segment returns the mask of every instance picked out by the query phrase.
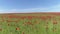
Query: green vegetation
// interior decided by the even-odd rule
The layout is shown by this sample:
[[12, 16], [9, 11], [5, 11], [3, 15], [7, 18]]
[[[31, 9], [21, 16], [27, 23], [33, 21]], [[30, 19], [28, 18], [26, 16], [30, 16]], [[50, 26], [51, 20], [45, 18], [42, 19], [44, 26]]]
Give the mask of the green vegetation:
[[29, 15], [31, 14], [27, 15], [22, 15], [21, 17], [21, 13], [20, 15], [1, 15], [0, 18], [0, 34], [60, 34], [60, 26], [59, 28], [60, 24], [60, 16], [54, 15], [49, 15], [51, 14], [45, 15], [47, 14], [41, 14], [37, 16], [38, 15]]

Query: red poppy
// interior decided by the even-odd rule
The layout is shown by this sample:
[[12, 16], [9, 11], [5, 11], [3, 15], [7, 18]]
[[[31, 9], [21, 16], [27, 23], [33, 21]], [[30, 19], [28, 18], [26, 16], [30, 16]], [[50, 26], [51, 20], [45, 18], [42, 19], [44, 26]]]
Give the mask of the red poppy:
[[31, 16], [27, 16], [27, 18], [31, 20], [33, 17]]
[[5, 17], [1, 16], [2, 19], [0, 21], [3, 22], [4, 22], [4, 18]]
[[51, 16], [48, 16], [46, 17], [51, 19]]
[[23, 26], [30, 25], [34, 25], [30, 22], [27, 22], [23, 23]]
[[11, 16], [8, 16], [8, 18], [20, 18], [20, 16], [13, 15], [9, 15]]
[[2, 28], [0, 28], [0, 31], [2, 31]]
[[41, 16], [39, 17], [43, 20], [46, 20], [48, 18], [45, 16]]
[[18, 20], [14, 21], [10, 20], [5, 20], [9, 23], [10, 22], [14, 22], [18, 23]]
[[25, 19], [26, 17], [27, 16], [22, 16], [21, 19]]
[[24, 32], [21, 33], [24, 34]]
[[57, 24], [57, 21], [53, 21], [53, 24]]
[[7, 17], [9, 18], [13, 18], [15, 17], [11, 15], [9, 16]]
[[2, 16], [2, 18], [5, 18], [7, 16]]
[[18, 28], [17, 26], [16, 30], [20, 30], [19, 26]]
[[53, 32], [56, 32], [56, 29], [53, 29]]
[[30, 22], [27, 22], [28, 25], [34, 25]]

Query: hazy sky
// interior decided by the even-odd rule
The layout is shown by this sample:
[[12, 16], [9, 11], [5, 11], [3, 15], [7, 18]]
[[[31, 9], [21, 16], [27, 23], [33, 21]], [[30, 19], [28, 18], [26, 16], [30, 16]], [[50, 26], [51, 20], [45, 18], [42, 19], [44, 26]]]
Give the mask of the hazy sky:
[[60, 11], [60, 0], [0, 0], [0, 12], [49, 12], [52, 11], [50, 12], [54, 11], [52, 12], [56, 11], [54, 12]]

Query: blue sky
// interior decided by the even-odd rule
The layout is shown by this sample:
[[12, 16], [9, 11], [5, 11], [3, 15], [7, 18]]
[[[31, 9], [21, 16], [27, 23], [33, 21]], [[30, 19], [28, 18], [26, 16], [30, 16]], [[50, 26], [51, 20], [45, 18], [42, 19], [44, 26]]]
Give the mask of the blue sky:
[[5, 12], [53, 12], [51, 11], [56, 12], [58, 11], [59, 13], [60, 9], [60, 0], [0, 0], [0, 13]]

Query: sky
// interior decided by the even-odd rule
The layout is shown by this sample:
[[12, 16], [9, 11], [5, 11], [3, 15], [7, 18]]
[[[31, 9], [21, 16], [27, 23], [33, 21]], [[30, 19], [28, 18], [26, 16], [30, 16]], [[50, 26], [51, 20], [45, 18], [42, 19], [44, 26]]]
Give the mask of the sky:
[[60, 12], [60, 0], [0, 0], [0, 13], [13, 12], [18, 13], [16, 12], [20, 13], [19, 12], [21, 13], [28, 12]]

